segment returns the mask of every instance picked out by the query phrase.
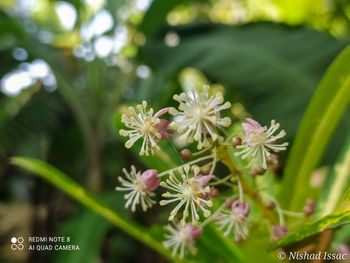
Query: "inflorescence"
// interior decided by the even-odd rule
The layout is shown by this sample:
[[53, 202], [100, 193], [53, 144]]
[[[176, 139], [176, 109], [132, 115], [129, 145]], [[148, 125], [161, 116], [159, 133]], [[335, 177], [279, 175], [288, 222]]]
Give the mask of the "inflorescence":
[[[251, 193], [252, 189], [246, 190], [249, 185], [245, 180], [246, 174], [263, 175], [268, 169], [275, 170], [278, 165], [278, 157], [275, 153], [285, 150], [289, 143], [279, 143], [278, 140], [283, 138], [287, 134], [284, 130], [277, 132], [280, 126], [272, 119], [270, 127], [263, 126], [253, 119], [246, 118], [246, 122], [242, 123], [240, 131], [235, 130], [231, 136], [227, 136], [227, 132], [224, 128], [231, 126], [231, 118], [223, 116], [223, 111], [231, 108], [231, 104], [225, 101], [221, 92], [211, 95], [208, 86], [203, 86], [201, 93], [194, 90], [173, 97], [179, 104], [177, 109], [171, 107], [162, 109], [155, 113], [152, 108], [148, 109], [145, 100], [135, 108], [131, 107], [122, 116], [122, 121], [128, 129], [120, 129], [120, 135], [130, 138], [125, 144], [125, 148], [131, 148], [137, 140], [142, 140], [140, 155], [156, 155], [160, 151], [159, 140], [169, 139], [176, 134], [177, 142], [184, 144], [196, 144], [197, 152], [186, 149], [181, 150], [180, 154], [183, 164], [162, 172], [152, 169], [142, 172], [136, 170], [135, 166], [131, 166], [130, 172], [123, 168], [124, 177], [118, 177], [121, 184], [116, 190], [125, 192], [126, 208], [131, 207], [133, 213], [139, 204], [144, 212], [155, 204], [155, 189], [163, 188], [162, 200], [158, 203], [162, 206], [168, 206], [172, 209], [167, 220], [172, 221], [165, 229], [170, 233], [165, 236], [164, 247], [173, 249], [173, 255], [179, 254], [182, 258], [186, 252], [196, 253], [195, 243], [202, 233], [205, 225], [211, 222], [215, 222], [219, 230], [222, 230], [224, 236], [231, 235], [237, 242], [245, 240], [249, 235], [249, 224], [250, 206], [247, 199]], [[269, 212], [275, 207], [279, 216], [279, 221], [270, 220], [271, 239], [275, 240], [287, 234], [288, 230], [284, 222], [283, 216], [284, 212], [274, 198], [266, 194], [254, 194], [255, 198], [250, 198], [249, 202], [257, 202], [265, 205], [264, 209]], [[230, 174], [224, 176], [216, 174], [216, 166], [219, 161], [229, 168]], [[223, 197], [218, 196], [218, 184], [222, 188], [228, 188], [231, 195]], [[162, 116], [167, 115], [171, 118], [170, 122]], [[306, 213], [311, 210], [309, 203]]]

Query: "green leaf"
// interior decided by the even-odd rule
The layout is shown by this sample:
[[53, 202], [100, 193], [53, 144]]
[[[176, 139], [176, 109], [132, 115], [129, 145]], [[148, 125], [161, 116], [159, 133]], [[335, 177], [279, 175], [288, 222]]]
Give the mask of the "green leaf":
[[167, 258], [172, 259], [169, 251], [165, 249], [161, 243], [149, 234], [145, 228], [136, 224], [125, 218], [115, 211], [110, 206], [105, 204], [102, 200], [92, 195], [62, 172], [51, 166], [39, 160], [30, 158], [20, 157], [15, 157], [10, 159], [12, 163], [36, 174], [54, 185], [63, 191], [71, 197], [87, 207], [119, 228], [136, 239], [153, 249]]
[[73, 253], [66, 251], [68, 252], [57, 253], [54, 258], [54, 262], [59, 263], [93, 263], [98, 261], [101, 244], [105, 235], [111, 224], [107, 221], [103, 219], [98, 215], [87, 210], [75, 217], [67, 220], [60, 224], [58, 232], [59, 236], [69, 236], [72, 243], [79, 245], [79, 249]]
[[350, 223], [350, 209], [342, 209], [344, 210], [339, 210], [312, 223], [306, 225], [301, 228], [297, 231], [288, 235], [288, 236], [284, 237], [271, 246], [272, 250], [277, 248], [286, 246], [292, 243], [300, 241], [308, 237], [310, 237], [323, 231], [328, 229], [332, 229], [337, 228]]
[[288, 205], [289, 209], [293, 211], [297, 211], [301, 209], [310, 193], [310, 180], [311, 174], [320, 161], [328, 143], [339, 121], [343, 115], [349, 104], [350, 100], [350, 46], [340, 54], [330, 67], [318, 87], [310, 103], [299, 128], [289, 156], [285, 170], [283, 183], [280, 196], [281, 200], [285, 206]]
[[318, 202], [318, 206], [320, 211], [322, 215], [326, 215], [334, 211], [339, 203], [342, 195], [348, 187], [350, 182], [350, 135], [342, 148], [342, 151], [336, 163], [332, 172], [329, 177], [329, 178], [325, 184], [324, 189]]

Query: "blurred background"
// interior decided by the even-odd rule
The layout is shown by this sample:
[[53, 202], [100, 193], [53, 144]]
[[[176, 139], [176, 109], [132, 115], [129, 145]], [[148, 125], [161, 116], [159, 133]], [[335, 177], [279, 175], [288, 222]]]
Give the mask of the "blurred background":
[[[148, 165], [134, 152], [126, 150], [118, 133], [120, 111], [127, 105], [138, 103], [145, 99], [157, 110], [166, 105], [172, 105], [172, 95], [184, 89], [208, 83], [225, 93], [225, 100], [233, 102], [232, 114], [237, 121], [248, 112], [260, 122], [266, 124], [274, 118], [287, 130], [288, 140], [292, 141], [304, 111], [320, 79], [331, 62], [350, 41], [350, 2], [346, 0], [134, 0], [79, 0], [67, 1], [45, 0], [0, 0], [0, 261], [5, 263], [14, 262], [60, 262], [167, 262], [162, 257], [67, 197], [59, 190], [43, 181], [9, 165], [7, 158], [18, 155], [39, 158], [53, 165], [109, 203], [119, 212], [146, 226], [166, 221], [166, 216], [158, 207], [145, 214], [139, 212], [132, 214], [125, 210], [122, 195], [113, 191], [122, 168], [135, 164], [142, 169]], [[79, 252], [58, 253], [31, 251], [11, 251], [9, 245], [10, 236], [71, 236], [81, 248]], [[350, 119], [348, 113], [342, 122], [332, 145], [340, 145], [350, 126]], [[330, 146], [324, 161], [325, 165], [333, 163], [338, 147]]]

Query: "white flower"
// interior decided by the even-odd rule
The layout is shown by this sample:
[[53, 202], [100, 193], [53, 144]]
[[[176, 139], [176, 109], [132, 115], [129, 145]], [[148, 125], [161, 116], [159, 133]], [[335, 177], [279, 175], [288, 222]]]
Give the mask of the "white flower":
[[241, 151], [236, 153], [236, 155], [242, 155], [242, 159], [246, 159], [248, 157], [252, 157], [254, 161], [258, 162], [265, 169], [267, 169], [267, 163], [266, 158], [270, 155], [270, 151], [279, 152], [277, 151], [286, 150], [287, 142], [281, 144], [277, 144], [276, 141], [286, 135], [284, 130], [280, 131], [277, 135], [273, 135], [277, 129], [281, 126], [273, 120], [271, 121], [271, 125], [268, 129], [267, 126], [261, 126], [257, 121], [247, 118], [246, 117], [247, 123], [242, 123], [243, 130], [244, 134], [244, 139], [241, 145], [235, 147], [245, 149]]
[[200, 227], [192, 225], [193, 224], [189, 223], [185, 226], [179, 225], [173, 225], [175, 226], [167, 225], [165, 228], [171, 233], [165, 235], [166, 239], [163, 243], [166, 248], [172, 248], [173, 252], [172, 253], [173, 258], [179, 251], [182, 259], [187, 250], [194, 254], [195, 254], [196, 250], [194, 246], [195, 241], [197, 240], [202, 233], [202, 229]]
[[208, 86], [203, 86], [203, 92], [199, 94], [195, 91], [192, 91], [187, 94], [183, 93], [174, 96], [173, 99], [179, 102], [179, 111], [174, 108], [169, 109], [169, 113], [175, 116], [174, 121], [170, 124], [170, 128], [178, 131], [181, 135], [179, 138], [180, 141], [192, 143], [194, 141], [198, 142], [197, 148], [200, 149], [209, 145], [208, 135], [214, 141], [223, 139], [217, 132], [216, 128], [223, 127], [228, 127], [231, 123], [231, 119], [228, 117], [220, 118], [220, 111], [232, 107], [229, 102], [222, 104], [224, 100], [223, 95], [219, 92], [214, 96], [209, 97], [208, 90]]
[[248, 203], [242, 202], [237, 200], [233, 202], [230, 210], [222, 210], [218, 216], [217, 223], [219, 226], [218, 230], [222, 230], [226, 228], [226, 231], [224, 232], [224, 236], [228, 236], [234, 230], [234, 237], [236, 241], [245, 240], [248, 236], [248, 230], [246, 224], [246, 219], [250, 213], [250, 209]]
[[202, 180], [198, 177], [199, 169], [195, 169], [194, 176], [192, 177], [189, 176], [190, 166], [186, 165], [184, 168], [180, 167], [177, 169], [181, 179], [178, 178], [173, 172], [169, 172], [169, 179], [160, 183], [161, 186], [170, 189], [174, 193], [167, 192], [162, 195], [164, 197], [169, 198], [169, 200], [161, 200], [159, 205], [166, 205], [175, 202], [179, 202], [176, 206], [171, 212], [169, 217], [169, 221], [172, 221], [182, 207], [184, 207], [181, 223], [185, 226], [186, 219], [189, 215], [190, 210], [192, 217], [192, 223], [194, 224], [198, 223], [199, 219], [198, 210], [202, 210], [205, 217], [209, 217], [210, 211], [204, 207], [207, 206], [212, 207], [212, 202], [206, 198], [210, 192], [210, 187], [203, 185]]
[[129, 140], [125, 144], [125, 148], [131, 148], [138, 139], [143, 139], [140, 155], [149, 155], [149, 150], [153, 155], [155, 150], [159, 150], [157, 143], [162, 137], [161, 133], [158, 131], [157, 126], [161, 121], [157, 116], [153, 116], [153, 111], [152, 107], [149, 111], [146, 110], [147, 102], [143, 100], [142, 105], [136, 105], [137, 111], [132, 107], [128, 107], [128, 113], [122, 115], [122, 122], [132, 130], [128, 130], [120, 129], [120, 135], [129, 137]]
[[137, 172], [135, 167], [132, 164], [130, 174], [124, 167], [123, 172], [126, 178], [118, 177], [118, 179], [121, 183], [123, 187], [116, 187], [116, 190], [121, 191], [126, 191], [130, 192], [123, 197], [127, 200], [125, 206], [127, 209], [130, 205], [133, 213], [136, 209], [136, 205], [141, 204], [143, 211], [145, 211], [156, 203], [156, 202], [150, 198], [156, 195], [152, 191], [156, 189], [161, 180], [156, 178], [157, 174], [156, 174], [155, 170], [148, 170], [141, 174], [141, 172]]

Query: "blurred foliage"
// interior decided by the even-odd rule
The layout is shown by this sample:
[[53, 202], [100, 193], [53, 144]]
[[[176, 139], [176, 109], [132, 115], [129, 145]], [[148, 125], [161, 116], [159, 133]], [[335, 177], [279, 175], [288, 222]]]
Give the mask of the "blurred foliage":
[[[142, 233], [160, 241], [164, 235], [161, 226], [153, 223], [166, 223], [165, 214], [155, 209], [147, 214], [127, 214], [121, 207], [121, 194], [109, 193], [115, 186], [122, 167], [128, 167], [133, 163], [140, 167], [151, 167], [161, 170], [180, 162], [169, 141], [162, 144], [162, 156], [139, 159], [137, 154], [126, 151], [123, 146], [124, 142], [117, 134], [120, 123], [120, 114], [126, 106], [147, 99], [155, 109], [172, 104], [172, 94], [205, 83], [212, 83], [212, 88], [223, 91], [226, 99], [234, 103], [232, 114], [237, 121], [250, 114], [264, 124], [274, 117], [287, 130], [288, 140], [292, 142], [309, 103], [320, 80], [335, 57], [349, 44], [350, 22], [350, 2], [345, 0], [299, 0], [295, 1], [273, 0], [200, 0], [106, 1], [6, 0], [0, 2], [0, 173], [0, 195], [3, 203], [28, 202], [37, 210], [38, 204], [44, 204], [48, 215], [45, 225], [28, 230], [34, 235], [48, 235], [69, 233], [84, 249], [83, 253], [51, 255], [29, 255], [20, 260], [31, 262], [115, 262], [117, 256], [119, 262], [165, 262], [164, 258], [117, 230], [111, 230], [112, 225], [89, 210], [80, 209], [66, 198], [62, 201], [56, 198], [56, 192], [40, 181], [23, 177], [24, 172], [9, 165], [8, 158], [17, 155], [38, 158], [56, 167], [96, 194], [102, 203], [107, 202], [115, 215], [135, 220], [140, 225], [154, 225], [151, 229], [142, 227]], [[253, 229], [257, 234], [254, 239], [242, 244], [235, 244], [228, 238], [223, 238], [210, 224], [199, 242], [198, 256], [188, 259], [197, 262], [272, 262], [278, 260], [273, 252], [268, 252], [267, 230]], [[325, 152], [323, 165], [331, 166], [344, 155], [345, 149], [338, 155], [343, 142], [349, 136], [350, 120], [348, 111], [341, 121]], [[47, 63], [50, 72], [44, 78], [31, 76], [29, 85], [23, 85], [23, 79], [11, 82], [12, 94], [5, 89], [5, 81], [11, 74], [28, 73], [28, 69], [38, 58]], [[58, 6], [63, 3], [76, 12], [76, 20], [71, 28], [64, 27], [67, 16], [59, 17]], [[280, 244], [306, 237], [301, 229]], [[280, 181], [279, 177], [271, 177], [270, 191], [277, 192]], [[329, 189], [340, 181], [332, 180], [339, 172], [335, 169], [328, 179]], [[1, 248], [8, 246], [8, 237], [16, 234], [6, 229]], [[343, 235], [336, 238], [340, 242], [349, 242], [349, 228]], [[14, 262], [0, 253], [0, 262]], [[152, 247], [167, 256], [158, 243]], [[308, 229], [315, 233], [320, 230], [311, 225]], [[13, 86], [21, 86], [20, 92], [13, 92]], [[329, 88], [330, 97], [337, 90]], [[348, 188], [349, 180], [345, 181], [344, 189]], [[54, 83], [47, 81], [48, 77], [55, 79]], [[321, 224], [327, 219], [319, 219], [317, 224]], [[327, 200], [327, 194], [323, 194], [322, 201]], [[294, 180], [293, 172], [288, 176]]]

